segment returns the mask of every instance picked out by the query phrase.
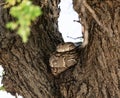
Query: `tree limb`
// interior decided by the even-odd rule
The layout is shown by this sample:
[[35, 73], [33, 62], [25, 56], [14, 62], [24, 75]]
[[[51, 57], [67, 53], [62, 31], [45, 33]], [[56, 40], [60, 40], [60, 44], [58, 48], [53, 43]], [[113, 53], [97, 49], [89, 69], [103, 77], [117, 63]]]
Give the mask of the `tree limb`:
[[95, 12], [88, 4], [86, 1], [87, 0], [83, 0], [82, 4], [83, 2], [83, 4], [88, 10], [91, 14], [92, 16], [98, 24], [99, 25], [103, 28], [104, 31], [109, 32], [108, 28], [103, 25], [98, 18], [98, 17]]

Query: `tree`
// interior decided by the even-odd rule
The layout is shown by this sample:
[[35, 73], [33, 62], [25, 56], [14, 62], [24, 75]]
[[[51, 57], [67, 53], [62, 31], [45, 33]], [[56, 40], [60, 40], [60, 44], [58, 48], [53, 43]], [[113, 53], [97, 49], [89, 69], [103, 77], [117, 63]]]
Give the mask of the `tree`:
[[[49, 64], [49, 60], [50, 54], [54, 51], [56, 46], [63, 41], [61, 36], [58, 30], [57, 19], [59, 15], [59, 11], [58, 7], [57, 7], [60, 1], [58, 0], [49, 0], [51, 1], [43, 0], [34, 0], [34, 4], [40, 5], [44, 14], [38, 18], [31, 26], [31, 35], [27, 44], [22, 43], [21, 39], [16, 33], [5, 28], [5, 24], [13, 18], [8, 14], [10, 9], [3, 9], [3, 6], [0, 6], [0, 63], [3, 67], [5, 71], [3, 78], [3, 83], [6, 90], [7, 91], [14, 95], [16, 92], [21, 95], [25, 98], [120, 98], [120, 91], [119, 87], [120, 79], [120, 72], [119, 68], [120, 62], [120, 31], [119, 27], [120, 23], [120, 0], [84, 0], [87, 2], [83, 2], [80, 0], [73, 0], [74, 7], [77, 12], [83, 21], [83, 24], [88, 27], [89, 37], [89, 41], [88, 45], [84, 48], [79, 50], [79, 54], [78, 63], [74, 66], [65, 71], [56, 77], [52, 76]], [[81, 10], [82, 7], [85, 10]]]

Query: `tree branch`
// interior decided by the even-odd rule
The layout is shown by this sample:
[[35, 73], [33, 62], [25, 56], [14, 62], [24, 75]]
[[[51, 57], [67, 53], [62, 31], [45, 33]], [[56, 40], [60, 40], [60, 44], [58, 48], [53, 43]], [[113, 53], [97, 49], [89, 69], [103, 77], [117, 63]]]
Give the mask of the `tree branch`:
[[7, 5], [7, 3], [0, 3], [0, 7], [1, 6]]
[[99, 25], [103, 28], [104, 31], [109, 32], [108, 28], [103, 25], [98, 18], [98, 17], [95, 12], [88, 4], [86, 1], [87, 0], [83, 0], [82, 4], [83, 2], [83, 4], [88, 10], [92, 15], [92, 16], [98, 24]]

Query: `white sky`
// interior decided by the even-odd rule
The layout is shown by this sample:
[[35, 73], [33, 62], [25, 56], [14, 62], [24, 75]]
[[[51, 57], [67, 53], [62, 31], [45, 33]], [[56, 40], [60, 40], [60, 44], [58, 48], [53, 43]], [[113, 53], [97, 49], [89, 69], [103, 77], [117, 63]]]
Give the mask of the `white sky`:
[[[78, 20], [78, 16], [77, 14], [73, 9], [72, 0], [61, 0], [60, 6], [61, 10], [59, 20], [58, 18], [59, 31], [61, 32], [65, 42], [75, 42], [82, 41], [82, 39], [73, 40], [73, 39], [66, 37], [69, 36], [73, 38], [80, 37], [82, 36], [81, 30], [82, 32], [81, 27], [82, 26], [78, 23], [73, 21], [74, 20]], [[4, 91], [0, 91], [0, 98], [15, 98], [15, 97], [11, 95], [11, 94]], [[0, 77], [2, 74], [3, 70], [1, 66], [0, 67]], [[1, 76], [0, 78], [0, 82], [2, 80]], [[20, 95], [18, 98], [22, 98]], [[1, 82], [0, 85], [1, 86], [2, 86]]]
[[73, 38], [80, 37], [82, 36], [81, 30], [82, 32], [81, 28], [81, 24], [77, 22], [74, 22], [74, 20], [80, 20], [78, 18], [78, 14], [74, 11], [72, 3], [72, 0], [61, 0], [61, 3], [58, 5], [60, 5], [60, 9], [61, 9], [60, 15], [58, 20], [59, 30], [61, 32], [65, 42], [70, 42], [68, 41], [72, 42], [71, 41], [73, 42], [77, 42], [81, 40], [81, 39], [74, 40], [70, 38], [66, 37], [69, 36]]

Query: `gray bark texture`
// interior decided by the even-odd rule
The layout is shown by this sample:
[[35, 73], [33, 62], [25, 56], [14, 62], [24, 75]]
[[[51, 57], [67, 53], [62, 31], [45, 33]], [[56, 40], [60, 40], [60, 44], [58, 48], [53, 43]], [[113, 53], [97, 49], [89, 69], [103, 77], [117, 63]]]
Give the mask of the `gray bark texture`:
[[[63, 72], [59, 76], [54, 76], [51, 71], [49, 64], [49, 58], [51, 54], [55, 51], [57, 45], [63, 41], [62, 37], [58, 30], [57, 18], [58, 20], [60, 9], [59, 11], [58, 5], [60, 1], [58, 0], [34, 0], [34, 4], [38, 5], [42, 8], [43, 14], [36, 21], [32, 23], [31, 30], [31, 35], [27, 44], [22, 43], [21, 38], [13, 31], [6, 29], [5, 24], [10, 21], [14, 20], [9, 14], [9, 9], [4, 9], [2, 5], [0, 5], [0, 63], [3, 67], [5, 72], [2, 82], [7, 92], [9, 92], [14, 95], [17, 93], [25, 98], [120, 98], [120, 1], [118, 0], [73, 0], [74, 8], [79, 15], [81, 19], [81, 23], [87, 28], [89, 35], [89, 41], [88, 45], [84, 48], [80, 48], [79, 51], [78, 63], [74, 66], [71, 67]], [[4, 3], [4, 0], [1, 0], [0, 3]]]

